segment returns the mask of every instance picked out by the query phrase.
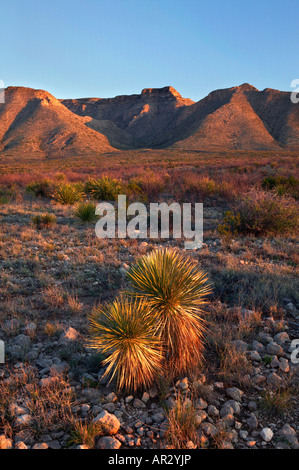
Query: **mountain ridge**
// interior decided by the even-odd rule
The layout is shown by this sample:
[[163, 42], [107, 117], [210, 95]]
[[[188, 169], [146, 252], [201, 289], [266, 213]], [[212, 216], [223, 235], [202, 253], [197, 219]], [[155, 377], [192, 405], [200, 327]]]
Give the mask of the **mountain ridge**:
[[120, 95], [113, 98], [101, 98], [57, 99], [45, 90], [22, 87], [9, 87], [5, 89], [5, 103], [0, 104], [0, 151], [3, 156], [19, 153], [23, 155], [36, 154], [46, 157], [102, 154], [113, 151], [131, 149], [170, 148], [188, 150], [292, 150], [299, 150], [299, 107], [291, 102], [290, 93], [268, 88], [261, 91], [247, 83], [242, 85], [213, 91], [204, 98], [196, 102], [184, 97], [170, 85], [160, 88], [144, 88], [140, 94]]

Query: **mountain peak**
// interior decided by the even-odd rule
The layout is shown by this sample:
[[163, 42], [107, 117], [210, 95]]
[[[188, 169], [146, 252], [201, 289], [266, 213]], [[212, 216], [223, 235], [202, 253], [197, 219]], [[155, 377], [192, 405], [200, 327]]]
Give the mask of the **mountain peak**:
[[176, 98], [182, 98], [180, 94], [171, 86], [164, 86], [166, 87], [158, 88], [146, 88], [142, 90], [141, 95], [145, 95], [168, 96]]
[[243, 91], [259, 91], [258, 89], [248, 83], [243, 83], [243, 84], [237, 87], [238, 88]]

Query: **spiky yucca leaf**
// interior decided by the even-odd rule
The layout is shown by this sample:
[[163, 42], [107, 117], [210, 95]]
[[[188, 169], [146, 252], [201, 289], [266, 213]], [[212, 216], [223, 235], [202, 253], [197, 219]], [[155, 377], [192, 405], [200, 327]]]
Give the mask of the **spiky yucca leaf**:
[[142, 256], [137, 262], [127, 273], [132, 289], [132, 295], [138, 298], [144, 298], [147, 302], [154, 320], [158, 328], [158, 334], [163, 342], [167, 365], [176, 373], [186, 372], [194, 367], [200, 361], [203, 345], [204, 322], [199, 307], [205, 303], [205, 297], [211, 290], [207, 282], [207, 275], [196, 263], [171, 249], [159, 249], [147, 255]]
[[155, 336], [155, 326], [151, 317], [148, 313], [148, 308], [144, 301], [137, 299], [133, 300], [125, 297], [121, 297], [108, 304], [95, 308], [90, 316], [90, 337], [89, 346], [95, 349], [106, 357], [104, 364], [108, 365], [105, 374], [110, 376], [110, 381], [116, 378], [118, 388], [124, 388], [127, 390], [135, 390], [141, 387], [149, 387], [158, 376], [161, 371], [162, 354], [159, 341]]
[[104, 176], [99, 179], [94, 179], [88, 180], [85, 184], [85, 190], [86, 194], [88, 194], [93, 198], [97, 200], [108, 201], [112, 201], [117, 199], [117, 196], [123, 192], [123, 186], [121, 181], [116, 179], [109, 176]]

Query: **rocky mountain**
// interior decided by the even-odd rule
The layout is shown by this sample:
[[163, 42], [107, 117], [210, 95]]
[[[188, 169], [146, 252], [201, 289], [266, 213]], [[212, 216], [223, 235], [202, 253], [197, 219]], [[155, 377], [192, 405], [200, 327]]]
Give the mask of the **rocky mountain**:
[[0, 105], [0, 151], [3, 156], [17, 153], [26, 155], [30, 153], [48, 157], [102, 154], [116, 149], [165, 148], [206, 151], [228, 150], [299, 150], [299, 106], [291, 102], [290, 93], [271, 89], [260, 91], [248, 84], [235, 87], [213, 91], [205, 98], [197, 102], [184, 98], [172, 87], [144, 89], [140, 94], [105, 99], [93, 98], [58, 100], [45, 91], [19, 87], [10, 87], [5, 90], [5, 103]]

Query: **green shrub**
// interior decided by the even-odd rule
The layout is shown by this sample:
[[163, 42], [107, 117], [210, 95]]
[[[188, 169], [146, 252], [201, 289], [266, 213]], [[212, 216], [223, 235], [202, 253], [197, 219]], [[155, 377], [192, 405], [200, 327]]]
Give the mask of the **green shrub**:
[[54, 183], [50, 179], [46, 178], [39, 181], [34, 181], [30, 183], [26, 186], [26, 191], [32, 194], [36, 197], [50, 197], [53, 191], [54, 187]]
[[37, 215], [33, 217], [32, 218], [33, 223], [35, 224], [37, 229], [48, 228], [56, 223], [56, 219], [57, 220], [55, 215], [50, 213], [45, 213], [43, 214]]
[[16, 195], [16, 192], [14, 188], [9, 189], [7, 188], [1, 187], [0, 190], [0, 204], [6, 204], [10, 202], [15, 199]]
[[166, 361], [165, 366], [174, 373], [183, 374], [199, 364], [203, 347], [204, 322], [200, 310], [200, 306], [205, 303], [205, 296], [210, 292], [210, 288], [207, 284], [207, 274], [195, 263], [172, 249], [160, 249], [141, 257], [137, 262], [127, 273], [132, 291], [130, 295], [146, 300], [157, 328], [157, 334], [162, 342]]
[[96, 179], [88, 180], [85, 184], [84, 190], [86, 194], [97, 200], [106, 201], [113, 201], [117, 199], [118, 194], [122, 194], [124, 192], [124, 188], [120, 180], [114, 179], [108, 176], [103, 176], [102, 178]]
[[144, 301], [140, 300], [133, 301], [125, 297], [121, 297], [108, 304], [94, 308], [90, 316], [90, 335], [89, 346], [105, 356], [103, 364], [108, 366], [104, 375], [110, 375], [110, 380], [116, 378], [118, 388], [124, 388], [127, 390], [135, 390], [141, 387], [149, 387], [157, 377], [160, 372], [162, 358], [159, 341], [155, 336], [155, 325], [148, 308]]
[[63, 183], [57, 185], [56, 189], [54, 191], [53, 196], [56, 201], [62, 204], [67, 204], [71, 205], [81, 200], [83, 196], [83, 192], [81, 186], [77, 184]]
[[298, 200], [299, 196], [299, 180], [290, 175], [290, 177], [280, 176], [275, 177], [273, 176], [268, 176], [263, 179], [262, 184], [262, 188], [266, 190], [274, 190], [280, 195], [286, 194], [291, 196]]
[[253, 189], [238, 201], [232, 211], [226, 213], [224, 221], [218, 228], [221, 234], [229, 233], [250, 234], [257, 236], [280, 234], [293, 234], [298, 228], [298, 204], [292, 198], [285, 196], [279, 196], [275, 193]]
[[74, 211], [74, 216], [79, 219], [83, 222], [87, 223], [96, 221], [99, 217], [95, 214], [96, 206], [93, 202], [82, 202], [77, 204]]

